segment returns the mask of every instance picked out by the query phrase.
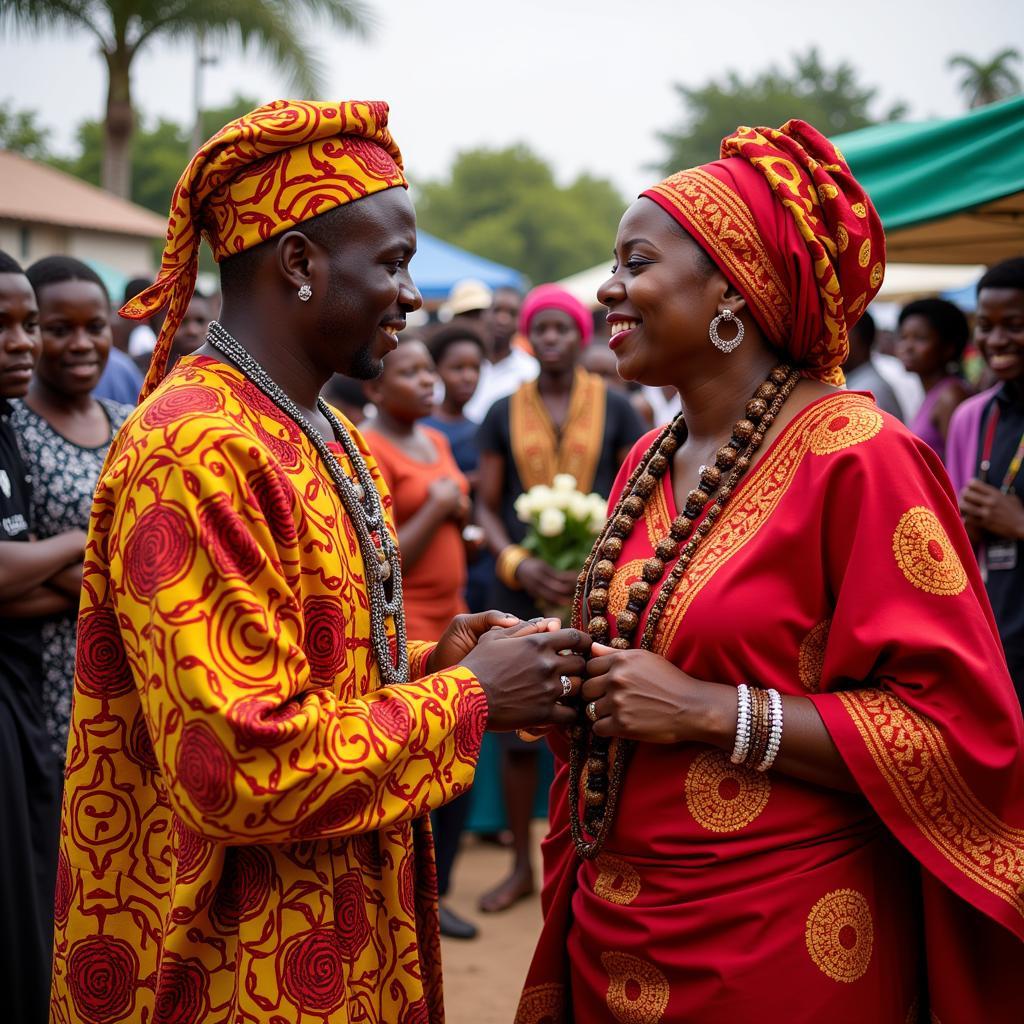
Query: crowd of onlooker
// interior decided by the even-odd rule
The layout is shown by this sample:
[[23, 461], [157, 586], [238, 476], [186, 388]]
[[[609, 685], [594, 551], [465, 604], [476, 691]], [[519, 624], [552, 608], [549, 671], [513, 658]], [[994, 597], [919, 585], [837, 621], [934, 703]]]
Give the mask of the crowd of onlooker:
[[[328, 386], [325, 397], [364, 432], [392, 493], [402, 555], [409, 635], [435, 639], [456, 611], [498, 607], [527, 617], [568, 606], [576, 573], [551, 567], [520, 547], [527, 528], [515, 513], [515, 500], [532, 486], [571, 471], [582, 489], [607, 495], [628, 450], [645, 431], [665, 423], [680, 409], [674, 392], [628, 385], [618, 377], [602, 319], [558, 286], [546, 285], [528, 294], [467, 280], [456, 285], [435, 322], [407, 329], [379, 379], [364, 385], [338, 376]], [[0, 730], [31, 733], [35, 763], [9, 764], [12, 741], [0, 734], [4, 772], [31, 776], [24, 791], [38, 793], [37, 806], [17, 809], [24, 816], [53, 814], [67, 738], [75, 649], [76, 614], [92, 494], [113, 436], [136, 402], [160, 324], [131, 322], [116, 315], [101, 279], [84, 263], [66, 256], [49, 256], [25, 270], [0, 253], [0, 551]], [[950, 302], [925, 297], [902, 308], [895, 332], [877, 331], [870, 313], [856, 327], [846, 368], [848, 387], [872, 392], [881, 408], [899, 418], [944, 461], [977, 553], [1018, 694], [1024, 695], [1024, 512], [1017, 488], [1024, 451], [1024, 258], [994, 266], [980, 281], [972, 319]], [[489, 735], [475, 789], [434, 815], [441, 897], [448, 889], [460, 836], [466, 826], [510, 847], [511, 871], [479, 899], [481, 911], [500, 911], [535, 889], [528, 832], [549, 770], [545, 745]], [[173, 341], [171, 363], [198, 350], [219, 303], [197, 292]], [[442, 904], [442, 931], [470, 938], [476, 929]], [[2, 868], [6, 845], [22, 841], [7, 828], [0, 842], [0, 886], [11, 887]], [[141, 278], [127, 284], [125, 301], [151, 284]], [[32, 733], [40, 708], [45, 733]], [[19, 907], [16, 882], [7, 905]]]

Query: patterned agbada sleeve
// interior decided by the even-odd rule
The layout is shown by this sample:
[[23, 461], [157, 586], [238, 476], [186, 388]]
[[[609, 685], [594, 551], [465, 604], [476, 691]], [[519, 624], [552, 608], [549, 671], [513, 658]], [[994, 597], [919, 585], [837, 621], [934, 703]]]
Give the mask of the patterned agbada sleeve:
[[[469, 669], [457, 667], [399, 686], [375, 690], [370, 678], [367, 598], [348, 563], [355, 548], [350, 529], [344, 534], [345, 549], [331, 548], [330, 530], [314, 535], [303, 529], [303, 516], [312, 516], [313, 481], [302, 496], [271, 458], [247, 437], [236, 435], [171, 453], [152, 434], [142, 445], [125, 447], [111, 475], [119, 480], [104, 543], [110, 556], [111, 601], [170, 802], [189, 827], [213, 842], [276, 843], [362, 833], [422, 815], [463, 791], [471, 782], [487, 713], [485, 695]], [[433, 645], [417, 644], [410, 651], [414, 670], [422, 672]]]
[[833, 739], [858, 784], [888, 828], [947, 889], [1024, 938], [1024, 728], [985, 591], [945, 473], [931, 450], [901, 429], [886, 429], [871, 441], [840, 453], [827, 482], [822, 541], [827, 583], [834, 596], [834, 614], [811, 632], [815, 642], [801, 650], [801, 676]]

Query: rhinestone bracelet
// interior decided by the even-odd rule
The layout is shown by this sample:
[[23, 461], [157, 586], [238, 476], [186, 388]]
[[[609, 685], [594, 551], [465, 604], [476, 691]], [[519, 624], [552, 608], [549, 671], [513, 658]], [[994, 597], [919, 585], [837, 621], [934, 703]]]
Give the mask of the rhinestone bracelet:
[[735, 743], [730, 759], [733, 764], [739, 765], [745, 761], [749, 753], [751, 730], [751, 701], [750, 688], [745, 684], [741, 683], [737, 688], [737, 717]]

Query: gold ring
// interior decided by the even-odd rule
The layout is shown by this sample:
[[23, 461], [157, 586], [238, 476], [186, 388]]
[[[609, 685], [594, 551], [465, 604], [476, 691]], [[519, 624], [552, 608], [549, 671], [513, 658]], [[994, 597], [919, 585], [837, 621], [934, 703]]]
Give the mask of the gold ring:
[[570, 678], [566, 675], [562, 674], [560, 678], [562, 689], [562, 697], [568, 697], [572, 691], [572, 683]]
[[592, 723], [596, 723], [598, 720], [596, 701], [591, 701], [586, 706], [585, 711], [588, 718]]

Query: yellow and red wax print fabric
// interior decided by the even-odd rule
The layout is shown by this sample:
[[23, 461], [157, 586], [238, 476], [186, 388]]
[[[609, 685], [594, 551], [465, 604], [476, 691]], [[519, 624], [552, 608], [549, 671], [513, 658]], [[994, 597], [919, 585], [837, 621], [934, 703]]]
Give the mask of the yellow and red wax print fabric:
[[[51, 1020], [56, 1024], [150, 1021], [154, 1024], [229, 1024], [280, 1021], [441, 1022], [443, 1017], [433, 858], [426, 813], [469, 787], [486, 719], [486, 698], [471, 672], [459, 667], [384, 689], [372, 654], [365, 570], [356, 536], [327, 472], [305, 435], [235, 369], [203, 357], [186, 357], [126, 423], [115, 440], [97, 488], [87, 545], [55, 905], [56, 924]], [[421, 676], [431, 644], [410, 644], [411, 672]], [[391, 500], [363, 440], [354, 434], [389, 510]]]
[[[544, 844], [544, 927], [516, 1019], [517, 1024], [617, 1021], [644, 1024], [767, 1022], [904, 1024], [908, 1021], [1015, 1023], [1022, 1017], [1017, 967], [1024, 952], [1024, 725], [980, 576], [946, 476], [934, 452], [864, 394], [838, 390], [801, 410], [743, 479], [688, 566], [659, 620], [653, 649], [688, 675], [725, 684], [754, 684], [812, 700], [859, 789], [856, 794], [827, 789], [775, 770], [762, 773], [731, 764], [728, 752], [697, 743], [635, 745], [624, 776], [615, 822], [600, 856], [581, 862], [569, 834], [567, 742], [557, 735], [550, 833]], [[678, 513], [667, 474], [626, 541], [608, 589], [611, 613], [625, 609], [630, 588]], [[642, 439], [624, 464], [609, 499], [612, 504], [657, 433]]]
[[181, 176], [172, 197], [165, 248], [156, 283], [124, 305], [120, 314], [131, 319], [147, 319], [169, 304], [142, 393], [144, 398], [162, 377], [171, 342], [195, 290], [201, 236], [206, 238], [218, 263], [336, 207], [392, 187], [406, 186], [401, 154], [388, 129], [388, 105], [382, 101], [345, 101], [334, 103], [277, 100], [260, 107], [229, 123], [200, 147]]
[[809, 375], [838, 385], [844, 381], [840, 368], [849, 353], [848, 333], [878, 292], [885, 272], [885, 239], [878, 213], [836, 147], [808, 123], [793, 119], [778, 129], [741, 127], [722, 141], [721, 160], [678, 172], [641, 194], [659, 204], [695, 238], [744, 297], [767, 338]]

